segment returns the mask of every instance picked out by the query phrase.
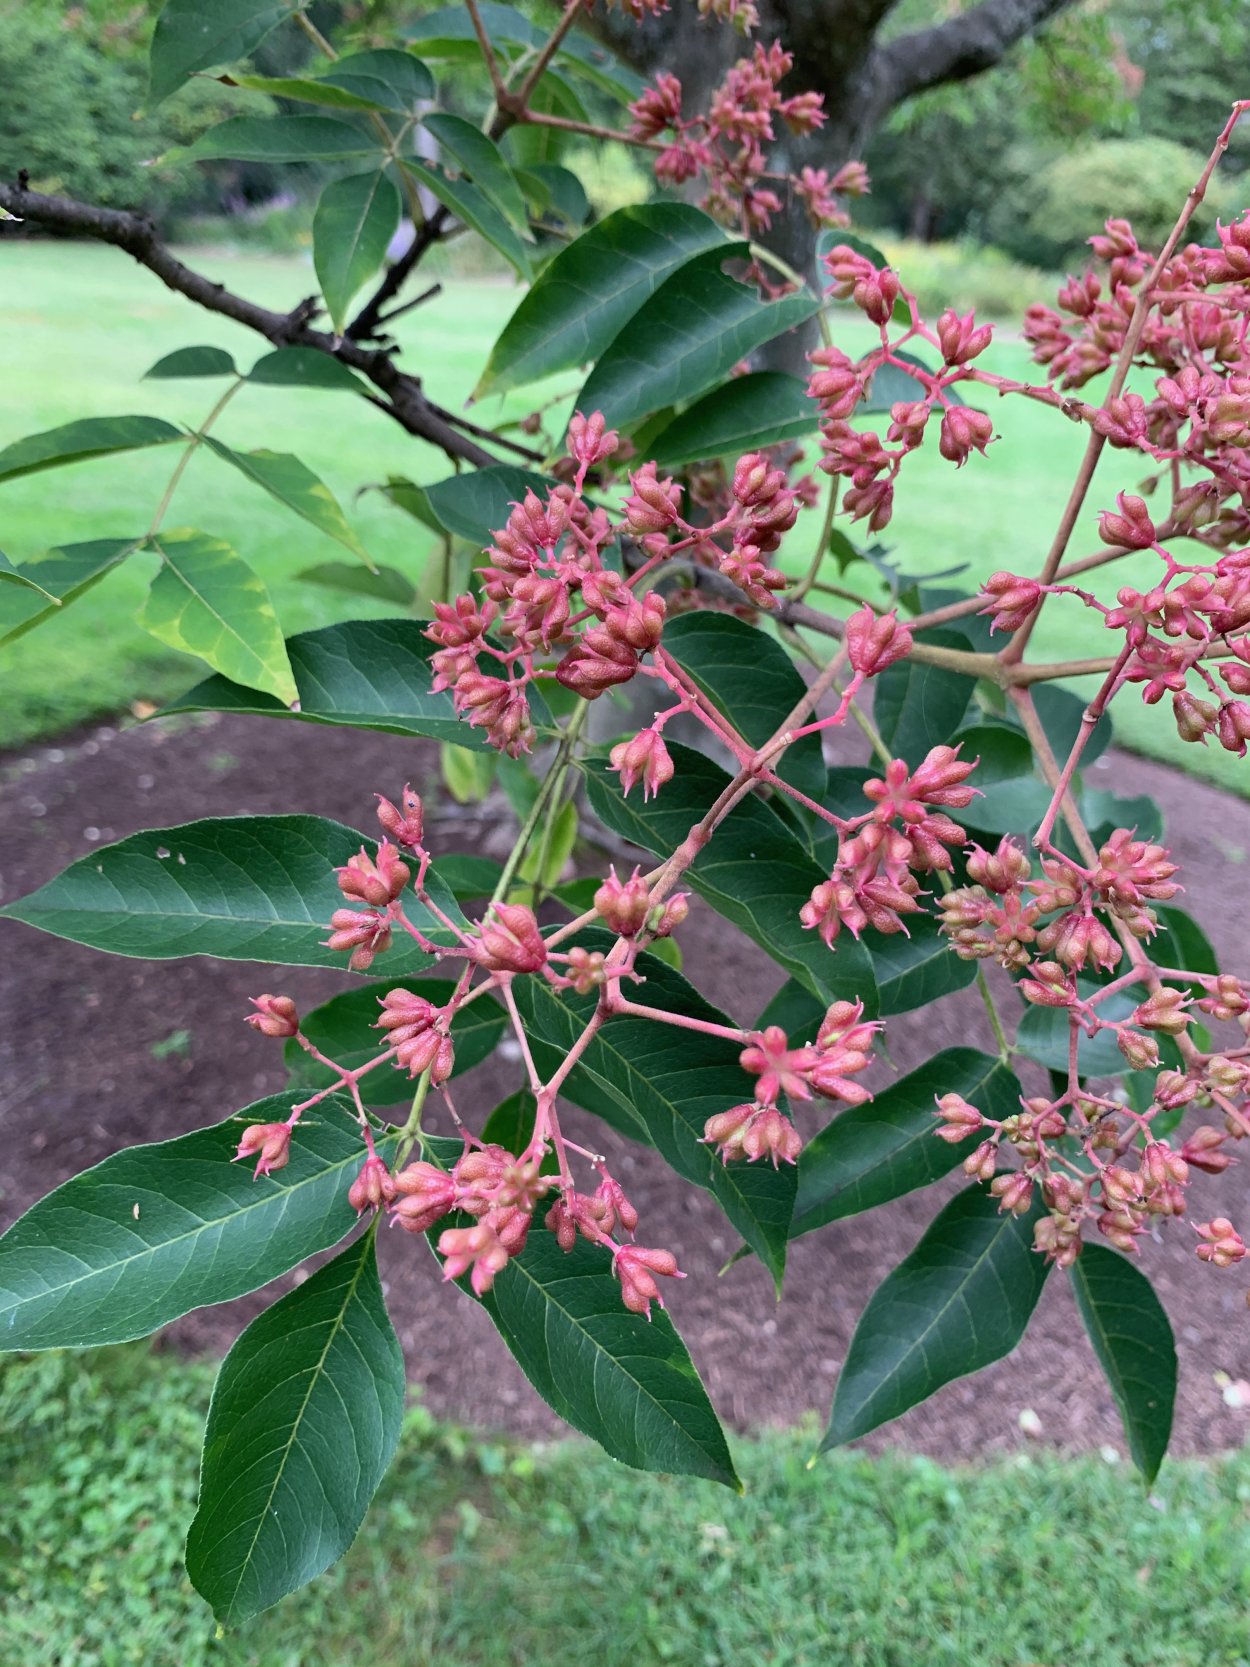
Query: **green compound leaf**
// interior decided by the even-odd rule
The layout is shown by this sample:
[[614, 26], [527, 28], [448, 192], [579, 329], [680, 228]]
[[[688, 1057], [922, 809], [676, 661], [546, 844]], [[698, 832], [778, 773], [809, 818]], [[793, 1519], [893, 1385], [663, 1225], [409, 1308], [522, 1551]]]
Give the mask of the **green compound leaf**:
[[315, 527], [350, 550], [371, 567], [370, 558], [349, 524], [340, 505], [328, 487], [296, 456], [262, 449], [246, 452], [235, 451], [211, 435], [202, 435], [202, 441], [219, 457]]
[[511, 223], [482, 188], [466, 178], [448, 174], [441, 166], [405, 158], [400, 164], [415, 179], [433, 193], [444, 206], [493, 246], [527, 283], [532, 278], [531, 255], [534, 251], [533, 245], [523, 240]]
[[947, 1093], [958, 1093], [988, 1116], [1001, 1119], [1018, 1112], [1021, 1087], [1013, 1073], [994, 1057], [966, 1048], [946, 1049], [862, 1106], [845, 1108], [805, 1146], [799, 1161], [798, 1189], [790, 1237], [798, 1237], [830, 1223], [865, 1211], [934, 1182], [960, 1164], [977, 1139], [952, 1144], [936, 1136], [935, 1099]]
[[325, 1266], [251, 1323], [225, 1358], [214, 1389], [205, 1436], [198, 1508], [189, 1532], [185, 1558], [190, 1579], [224, 1625], [245, 1621], [316, 1577], [349, 1549], [399, 1442], [406, 1388], [403, 1354], [387, 1313], [376, 1264], [375, 1231], [372, 1227]]
[[144, 449], [185, 439], [185, 435], [177, 428], [161, 419], [139, 415], [82, 419], [18, 440], [0, 452], [0, 482], [51, 468], [127, 451]]
[[[964, 716], [975, 687], [975, 679], [939, 666], [922, 664], [909, 659], [892, 664], [874, 680], [874, 719], [883, 739], [892, 752], [917, 769], [931, 748], [947, 743]], [[972, 645], [961, 633], [945, 630], [931, 630], [920, 634], [925, 643], [968, 651]], [[967, 748], [962, 756], [973, 756]]]
[[593, 1440], [621, 1462], [645, 1471], [704, 1477], [741, 1490], [725, 1436], [685, 1346], [664, 1309], [654, 1308], [650, 1321], [624, 1309], [609, 1250], [579, 1239], [567, 1256], [537, 1219], [521, 1255], [510, 1261], [481, 1302], [534, 1388], [562, 1419]]
[[[753, 1098], [753, 1081], [739, 1065], [741, 1044], [648, 1020], [617, 1016], [598, 1033], [561, 1091], [621, 1132], [654, 1145], [679, 1174], [711, 1193], [780, 1286], [795, 1192], [795, 1171], [791, 1165], [775, 1170], [768, 1163], [724, 1163], [702, 1139], [707, 1118]], [[540, 1069], [545, 1075], [558, 1066], [594, 1011], [594, 999], [556, 992], [533, 978], [517, 985], [515, 992]], [[671, 1012], [724, 1024], [726, 1016], [704, 1001], [679, 973], [652, 956], [644, 957], [646, 983], [637, 999]], [[588, 933], [583, 941], [590, 947], [610, 947], [610, 937]]]
[[666, 278], [704, 250], [729, 248], [725, 232], [709, 216], [692, 207], [674, 202], [622, 208], [589, 229], [552, 259], [529, 290], [495, 344], [474, 397], [515, 387], [596, 359]]
[[839, 1379], [830, 1422], [820, 1451], [849, 1442], [900, 1416], [952, 1380], [974, 1372], [1007, 1354], [1020, 1342], [1046, 1279], [1048, 1264], [1031, 1248], [1039, 1203], [1023, 1216], [999, 1213], [996, 1200], [978, 1185], [961, 1192], [942, 1210], [910, 1255], [878, 1286], [861, 1317]]
[[301, 633], [285, 640], [299, 701], [298, 711], [222, 677], [209, 677], [163, 709], [165, 713], [204, 710], [242, 712], [432, 738], [481, 752], [487, 745], [481, 733], [456, 716], [449, 693], [434, 693], [424, 621], [407, 618], [352, 622]]
[[175, 649], [197, 656], [228, 678], [264, 692], [287, 705], [298, 696], [277, 616], [262, 580], [227, 542], [193, 530], [163, 533], [153, 544], [163, 558], [140, 614], [140, 622], [149, 633]]
[[195, 72], [232, 64], [249, 56], [274, 28], [298, 9], [292, 0], [168, 0], [156, 20], [149, 56], [150, 98], [154, 105], [176, 90]]
[[1115, 1398], [1133, 1459], [1148, 1484], [1153, 1482], [1169, 1444], [1177, 1382], [1177, 1356], [1170, 1322], [1149, 1280], [1130, 1260], [1097, 1243], [1085, 1243], [1070, 1275], [1081, 1317]]
[[336, 333], [343, 331], [351, 301], [380, 268], [400, 220], [400, 194], [384, 170], [378, 170], [333, 181], [322, 190], [313, 221], [313, 251], [316, 274]]
[[300, 347], [286, 347], [262, 356], [247, 375], [248, 382], [257, 385], [293, 387], [368, 394], [368, 386], [343, 364], [317, 349]]
[[224, 1302], [259, 1288], [345, 1236], [356, 1220], [346, 1194], [363, 1161], [360, 1134], [350, 1107], [332, 1097], [298, 1126], [287, 1167], [254, 1179], [254, 1163], [232, 1161], [246, 1124], [284, 1121], [301, 1095], [286, 1092], [260, 1100], [232, 1119], [164, 1142], [126, 1148], [60, 1186], [25, 1213], [0, 1239], [0, 1351], [107, 1345], [142, 1337], [198, 1307]]
[[212, 126], [191, 145], [177, 152], [179, 160], [195, 161], [224, 160], [287, 163], [381, 157], [381, 140], [369, 130], [332, 117], [295, 115], [271, 117], [256, 117], [238, 115]]
[[144, 375], [143, 380], [194, 378], [210, 378], [239, 375], [232, 355], [222, 349], [211, 346], [194, 346], [175, 350], [159, 359]]
[[[823, 1002], [861, 999], [869, 1017], [877, 1012], [877, 991], [870, 958], [865, 947], [843, 933], [832, 951], [799, 921], [800, 910], [827, 874], [769, 806], [752, 794], [731, 811], [686, 874], [691, 886]], [[651, 803], [644, 803], [638, 788], [626, 798], [604, 756], [593, 756], [585, 763], [590, 806], [612, 831], [659, 856], [677, 848], [731, 780], [716, 764], [691, 749], [673, 743], [669, 748], [676, 774]]]
[[0, 646], [19, 637], [44, 621], [58, 614], [60, 609], [87, 592], [139, 546], [142, 537], [128, 540], [98, 540], [68, 545], [45, 552], [15, 570], [19, 577], [29, 577], [35, 588], [6, 584], [0, 585]]
[[636, 312], [600, 356], [577, 400], [579, 410], [601, 410], [610, 425], [632, 426], [649, 413], [697, 398], [730, 373], [732, 367], [752, 351], [811, 317], [819, 306], [815, 297], [804, 293], [769, 302], [762, 301], [756, 289], [737, 280], [722, 270], [727, 258], [745, 258], [749, 252], [746, 243], [733, 243], [698, 255], [667, 278]]
[[426, 117], [424, 125], [445, 152], [523, 238], [528, 235], [528, 219], [522, 193], [512, 172], [495, 143], [474, 124], [455, 114], [437, 113]]
[[[311, 816], [264, 816], [204, 820], [171, 828], [145, 831], [100, 849], [74, 863], [40, 889], [0, 909], [0, 913], [57, 936], [115, 954], [159, 960], [194, 955], [289, 965], [346, 967], [345, 955], [323, 947], [331, 914], [344, 903], [333, 873], [364, 845], [372, 853], [375, 842], [336, 822]], [[374, 972], [399, 979], [432, 964], [406, 933], [396, 932], [392, 948], [374, 962]], [[452, 939], [411, 893], [405, 899], [405, 912], [419, 929], [442, 944]], [[426, 880], [441, 909], [459, 923], [464, 917], [451, 894], [432, 872]]]
[[513, 504], [524, 500], [527, 491], [532, 490], [543, 498], [553, 483], [541, 475], [509, 464], [496, 464], [468, 473], [454, 475], [424, 488], [424, 505], [442, 530], [465, 539], [480, 549], [492, 543], [494, 531], [505, 526]]
[[800, 379], [780, 372], [758, 371], [736, 377], [694, 403], [653, 438], [648, 449], [662, 467], [672, 467], [731, 454], [736, 456], [787, 440], [805, 437], [816, 430], [819, 413]]

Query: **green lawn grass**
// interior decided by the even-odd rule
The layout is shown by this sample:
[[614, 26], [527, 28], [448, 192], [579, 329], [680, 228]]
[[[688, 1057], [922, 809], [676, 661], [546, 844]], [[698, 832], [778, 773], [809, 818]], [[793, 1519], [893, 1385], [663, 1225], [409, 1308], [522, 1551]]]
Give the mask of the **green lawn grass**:
[[0, 1366], [0, 1659], [30, 1667], [407, 1667], [544, 1667], [564, 1662], [606, 1667], [1132, 1667], [1246, 1667], [1250, 1660], [1250, 1455], [1167, 1463], [1150, 1497], [1125, 1465], [1024, 1454], [975, 1468], [945, 1468], [921, 1457], [832, 1454], [808, 1469], [815, 1427], [736, 1443], [745, 1497], [700, 1481], [640, 1476], [577, 1441], [537, 1446], [440, 1427], [418, 1408], [410, 1413], [399, 1456], [349, 1557], [323, 1580], [224, 1638], [180, 1570], [181, 1544], [195, 1504], [197, 1445], [212, 1377], [209, 1366], [150, 1353], [143, 1345], [109, 1353], [15, 1358]]
[[[166, 291], [118, 251], [75, 244], [6, 245], [0, 267], [0, 307], [9, 324], [0, 401], [0, 444], [83, 415], [145, 412], [194, 424], [211, 408], [221, 384], [138, 381], [146, 367], [177, 346], [208, 342], [230, 349], [246, 368], [262, 350], [254, 336]], [[1085, 430], [1023, 399], [994, 405], [1001, 440], [957, 473], [929, 446], [908, 462], [886, 542], [909, 571], [934, 572], [965, 562], [969, 572], [955, 583], [970, 587], [997, 568], [1034, 569], [1048, 544], [1084, 444]], [[141, 699], [160, 701], [194, 681], [199, 669], [146, 636], [135, 623], [154, 557], [130, 561], [62, 615], [0, 652], [0, 746], [12, 746]], [[448, 473], [446, 461], [364, 404], [344, 396], [248, 387], [224, 415], [218, 432], [231, 444], [292, 451], [305, 460], [337, 494], [373, 557], [418, 578], [432, 547], [429, 533], [372, 493], [355, 500], [357, 489], [394, 472], [429, 481]], [[287, 632], [386, 610], [385, 606], [294, 581], [301, 568], [346, 554], [210, 455], [196, 455], [174, 500], [166, 526], [195, 525], [229, 539], [265, 578]], [[168, 479], [172, 456], [162, 449], [35, 475], [0, 487], [0, 548], [18, 562], [55, 543], [135, 532], [145, 527]], [[421, 373], [432, 396], [452, 408], [462, 405], [519, 293], [509, 283], [449, 278], [443, 295], [402, 322], [408, 363]], [[1166, 709], [1145, 709], [1132, 690], [1116, 704], [1117, 731], [1126, 743], [1246, 794], [1250, 787], [1242, 763], [1219, 750], [1181, 744]], [[209, 274], [271, 306], [289, 306], [315, 287], [306, 257], [198, 253], [194, 258]], [[1106, 654], [1113, 641], [1098, 619], [1071, 600], [1049, 605], [1033, 642], [1047, 659]], [[1119, 452], [1107, 452], [1072, 548], [1075, 555], [1097, 548], [1096, 513], [1142, 472]], [[1025, 349], [1007, 341], [986, 355], [992, 368], [1027, 376]], [[1109, 585], [1151, 574], [1149, 555], [1110, 570]], [[506, 409], [515, 415], [552, 390], [546, 387], [511, 396]], [[799, 571], [807, 560], [801, 529], [792, 536], [786, 563]], [[851, 320], [837, 324], [840, 340], [867, 345], [865, 332]], [[502, 406], [487, 400], [479, 414], [489, 423]]]

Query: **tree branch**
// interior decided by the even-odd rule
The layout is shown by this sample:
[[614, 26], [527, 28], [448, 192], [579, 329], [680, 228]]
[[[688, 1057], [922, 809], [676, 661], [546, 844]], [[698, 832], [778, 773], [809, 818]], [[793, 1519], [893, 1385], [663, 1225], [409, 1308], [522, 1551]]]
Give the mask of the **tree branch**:
[[883, 114], [901, 101], [933, 87], [972, 77], [995, 66], [1015, 44], [1070, 4], [1072, 0], [985, 0], [980, 4], [940, 24], [903, 35], [875, 49], [867, 66], [875, 102]]
[[273, 311], [236, 294], [183, 264], [161, 241], [153, 223], [141, 214], [105, 209], [0, 183], [0, 207], [23, 219], [54, 230], [88, 236], [122, 249], [170, 288], [208, 310], [231, 319], [258, 333], [275, 346], [305, 346], [327, 354], [368, 379], [383, 397], [380, 406], [409, 433], [439, 448], [448, 456], [482, 468], [499, 460], [460, 430], [457, 418], [426, 399], [419, 379], [400, 371], [387, 352], [369, 349], [312, 327], [309, 321], [316, 306], [305, 301], [288, 313]]

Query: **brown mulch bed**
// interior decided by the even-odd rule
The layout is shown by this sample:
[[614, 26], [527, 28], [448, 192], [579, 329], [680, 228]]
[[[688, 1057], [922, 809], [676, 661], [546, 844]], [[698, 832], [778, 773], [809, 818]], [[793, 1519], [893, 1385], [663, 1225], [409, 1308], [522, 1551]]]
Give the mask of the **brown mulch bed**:
[[[247, 996], [274, 984], [272, 974], [256, 966], [200, 960], [153, 963], [117, 959], [0, 922], [6, 973], [0, 983], [0, 1226], [67, 1177], [129, 1143], [163, 1139], [218, 1119], [283, 1084], [279, 1050], [240, 1024]], [[401, 739], [277, 721], [221, 717], [98, 730], [0, 761], [0, 900], [29, 891], [93, 848], [136, 831], [210, 815], [304, 811], [367, 827], [374, 790], [394, 793], [406, 778], [424, 788], [437, 772], [434, 747]], [[763, 1270], [748, 1261], [716, 1274], [737, 1240], [712, 1200], [673, 1175], [658, 1158], [596, 1126], [595, 1143], [609, 1152], [648, 1224], [647, 1239], [673, 1246], [691, 1277], [673, 1293], [670, 1308], [722, 1414], [738, 1426], [791, 1421], [813, 1408], [824, 1416], [856, 1319], [877, 1282], [911, 1247], [949, 1188], [910, 1197], [797, 1242], [780, 1305]], [[1043, 1442], [1071, 1449], [1123, 1444], [1114, 1409], [1062, 1277], [1052, 1277], [1029, 1335], [1011, 1359], [950, 1387], [868, 1443], [913, 1447], [945, 1459], [966, 1459], [1022, 1444], [1021, 1413], [1036, 1413]], [[555, 1423], [501, 1345], [485, 1315], [441, 1282], [423, 1246], [397, 1234], [382, 1234], [383, 1273], [412, 1378], [435, 1413], [525, 1433], [548, 1433]], [[1206, 1453], [1242, 1443], [1250, 1413], [1226, 1404], [1215, 1374], [1250, 1379], [1250, 1323], [1243, 1277], [1206, 1270], [1194, 1259], [1192, 1231], [1182, 1223], [1145, 1246], [1144, 1261], [1172, 1318], [1182, 1358], [1175, 1450]], [[1250, 805], [1143, 760], [1113, 754], [1095, 767], [1106, 785], [1159, 800], [1188, 891], [1184, 905], [1201, 920], [1228, 970], [1248, 971], [1246, 857], [1250, 844]], [[781, 977], [761, 952], [737, 939], [708, 911], [696, 908], [681, 935], [687, 973], [708, 996], [745, 1022], [755, 1016]], [[988, 1026], [974, 991], [890, 1022], [889, 1053], [904, 1071], [941, 1045], [988, 1045]], [[164, 1335], [173, 1346], [221, 1351], [267, 1299], [258, 1296], [186, 1317]], [[470, 821], [448, 804], [431, 817], [432, 841], [497, 854], [510, 832], [494, 815]], [[1195, 1186], [1194, 1208], [1250, 1222], [1250, 1164]], [[519, 1084], [518, 1068], [497, 1057], [465, 1079], [457, 1104], [478, 1117]], [[338, 974], [299, 969], [282, 975], [282, 987], [308, 1006], [346, 986]]]

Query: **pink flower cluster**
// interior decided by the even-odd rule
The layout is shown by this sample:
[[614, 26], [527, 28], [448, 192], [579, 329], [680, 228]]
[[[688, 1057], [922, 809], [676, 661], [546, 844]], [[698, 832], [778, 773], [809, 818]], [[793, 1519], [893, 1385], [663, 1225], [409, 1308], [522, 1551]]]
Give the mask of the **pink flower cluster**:
[[868, 925], [883, 933], [906, 932], [903, 916], [920, 912], [918, 874], [950, 871], [954, 865], [948, 847], [964, 844], [965, 832], [942, 811], [969, 805], [978, 791], [965, 783], [977, 763], [959, 758], [959, 749], [943, 745], [932, 749], [914, 773], [903, 760], [893, 759], [883, 777], [866, 781], [863, 791], [874, 807], [856, 819], [839, 821], [839, 853], [830, 878], [815, 887], [799, 918], [806, 928], [816, 930], [831, 947], [844, 925], [856, 938]]
[[768, 1157], [776, 1168], [780, 1162], [795, 1163], [802, 1149], [802, 1140], [790, 1119], [779, 1110], [777, 1102], [783, 1096], [791, 1103], [811, 1100], [814, 1095], [852, 1105], [864, 1104], [872, 1095], [852, 1078], [869, 1066], [874, 1035], [882, 1028], [878, 1022], [864, 1022], [862, 1003], [839, 1001], [829, 1007], [813, 1044], [792, 1048], [784, 1029], [775, 1025], [751, 1034], [741, 1056], [742, 1067], [757, 1077], [754, 1100], [708, 1118], [703, 1139], [719, 1149], [723, 1161], [742, 1156], [752, 1162]]
[[655, 173], [660, 183], [676, 187], [702, 175], [708, 188], [701, 205], [716, 218], [751, 237], [768, 229], [784, 204], [774, 185], [790, 189], [814, 225], [841, 227], [850, 223], [839, 197], [863, 195], [870, 187], [862, 163], [850, 162], [831, 175], [826, 169], [804, 166], [796, 175], [769, 173], [765, 148], [776, 140], [778, 120], [794, 134], [809, 134], [825, 124], [822, 95], [809, 91], [783, 98], [779, 85], [793, 67], [793, 57], [775, 41], [767, 48], [757, 44], [751, 56], [736, 61], [712, 95], [705, 114], [683, 117], [683, 87], [677, 76], [665, 70], [631, 107], [633, 140], [651, 141], [666, 133], [671, 141], [656, 156]]
[[[948, 308], [931, 328], [922, 322], [914, 297], [902, 287], [896, 273], [849, 246], [839, 244], [824, 258], [833, 297], [852, 301], [881, 331], [881, 346], [856, 362], [835, 345], [825, 345], [808, 356], [815, 367], [807, 388], [821, 408], [822, 469], [849, 482], [842, 504], [852, 519], [864, 519], [872, 532], [883, 530], [891, 520], [895, 485], [903, 460], [923, 442], [932, 412], [940, 410], [938, 448], [943, 457], [961, 467], [975, 449], [983, 455], [994, 434], [989, 416], [964, 404], [954, 386], [972, 376], [971, 364], [991, 342], [992, 327], [976, 324], [974, 313], [961, 316]], [[871, 429], [855, 430], [849, 420], [868, 394], [875, 374], [887, 364], [905, 373], [915, 383], [915, 397], [893, 403], [885, 441]], [[932, 374], [902, 350], [915, 342], [927, 343], [941, 354], [942, 370]], [[893, 336], [889, 327], [902, 311], [904, 322]]]

